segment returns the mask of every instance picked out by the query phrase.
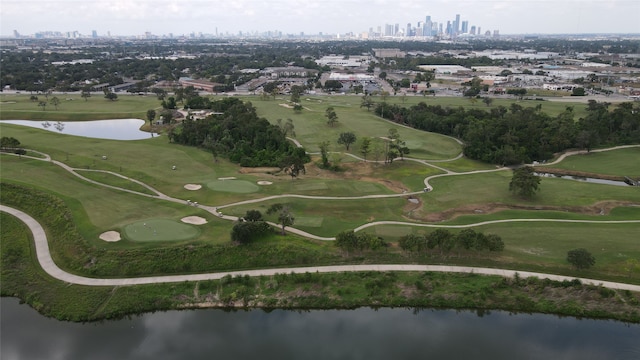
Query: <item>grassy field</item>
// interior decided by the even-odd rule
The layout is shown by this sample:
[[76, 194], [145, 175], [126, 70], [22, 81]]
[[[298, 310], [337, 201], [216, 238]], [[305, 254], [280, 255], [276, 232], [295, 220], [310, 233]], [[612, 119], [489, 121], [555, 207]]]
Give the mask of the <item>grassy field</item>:
[[560, 163], [552, 166], [557, 168], [608, 175], [621, 176], [628, 176], [634, 178], [640, 178], [640, 147], [636, 147], [604, 152], [593, 152], [588, 154], [571, 156], [567, 158]]
[[105, 99], [102, 93], [94, 93], [86, 101], [77, 94], [49, 95], [50, 100], [54, 95], [61, 101], [57, 109], [52, 105], [47, 105], [44, 111], [37, 104], [41, 101], [47, 101], [44, 95], [37, 95], [39, 101], [34, 101], [30, 100], [31, 95], [24, 94], [16, 95], [0, 94], [0, 119], [5, 119], [65, 121], [94, 120], [128, 118], [137, 118], [146, 120], [146, 113], [148, 109], [161, 109], [160, 103], [155, 96], [147, 96], [131, 95], [126, 93], [118, 94], [118, 98], [115, 102]]
[[[502, 236], [506, 249], [500, 254], [467, 252], [406, 254], [397, 247], [397, 238], [410, 233], [427, 234], [432, 228], [401, 226], [377, 226], [366, 229], [391, 243], [383, 251], [345, 255], [331, 243], [305, 239], [291, 235], [274, 235], [246, 247], [230, 244], [230, 232], [233, 224], [196, 207], [132, 194], [88, 183], [52, 163], [2, 154], [0, 158], [0, 181], [32, 188], [24, 196], [40, 192], [60, 201], [59, 208], [43, 208], [41, 204], [50, 202], [47, 197], [29, 204], [17, 195], [16, 206], [23, 206], [47, 227], [57, 259], [72, 272], [107, 277], [189, 273], [251, 268], [358, 263], [427, 263], [493, 266], [640, 283], [640, 245], [635, 240], [640, 224], [507, 223], [478, 226], [477, 230]], [[307, 163], [307, 173], [295, 179], [280, 173], [250, 172], [202, 150], [169, 143], [165, 136], [129, 142], [72, 137], [14, 125], [0, 124], [2, 136], [16, 137], [24, 147], [48, 153], [53, 159], [79, 169], [112, 171], [143, 182], [174, 198], [196, 201], [203, 205], [220, 206], [282, 194], [349, 197], [422, 190], [425, 178], [443, 171], [414, 161], [396, 161], [389, 165], [365, 163], [337, 154], [331, 158], [342, 170], [332, 172]], [[285, 198], [223, 208], [224, 214], [241, 216], [253, 208], [264, 212], [274, 203], [286, 204], [295, 218], [294, 227], [326, 238], [373, 221], [391, 220], [423, 223], [432, 216], [442, 214], [439, 224], [467, 224], [490, 220], [540, 218], [594, 220], [640, 220], [640, 207], [617, 207], [606, 215], [597, 215], [599, 205], [608, 202], [640, 204], [640, 188], [609, 186], [549, 178], [542, 179], [539, 193], [531, 200], [518, 199], [509, 192], [510, 170], [440, 177], [430, 181], [435, 190], [415, 196], [421, 203], [411, 204], [405, 196], [382, 199], [340, 200]], [[354, 131], [359, 136], [383, 137], [392, 125], [359, 107], [360, 96], [321, 96], [301, 100], [305, 109], [300, 115], [280, 105], [287, 99], [266, 100], [252, 99], [260, 115], [271, 120], [293, 118], [297, 139], [313, 152], [323, 140], [331, 141], [331, 150], [344, 151], [336, 142], [339, 132]], [[145, 111], [158, 101], [150, 97], [124, 96], [114, 104], [96, 96], [89, 99], [63, 102], [59, 109], [42, 111], [27, 99], [13, 104], [2, 94], [2, 118], [13, 117], [16, 111], [26, 114], [68, 113], [72, 120], [108, 113], [103, 106], [113, 106], [115, 111]], [[141, 291], [163, 298], [158, 308], [175, 306], [173, 294], [194, 292], [190, 284], [120, 289], [96, 289], [95, 293], [83, 288], [78, 295], [87, 292], [86, 305], [101, 309], [90, 316], [109, 316], [135, 304], [132, 294]], [[598, 173], [633, 176], [639, 174], [636, 148], [568, 158], [556, 166]], [[447, 137], [398, 127], [401, 136], [412, 150], [409, 156], [422, 159], [447, 160], [460, 154], [461, 145]], [[566, 251], [579, 247], [588, 248], [596, 257], [596, 267], [585, 271], [575, 271], [566, 261]], [[102, 183], [142, 192], [150, 192], [134, 183], [106, 173], [79, 171], [82, 175]], [[456, 172], [492, 169], [496, 167], [462, 158], [432, 164]], [[329, 105], [335, 107], [341, 125], [328, 128], [323, 112]], [[124, 240], [107, 244], [97, 237], [106, 230], [121, 231]], [[125, 300], [115, 309], [97, 299], [108, 293]], [[195, 215], [205, 218], [208, 223], [198, 226], [179, 223], [181, 218]], [[450, 106], [487, 107], [464, 99], [448, 99]], [[543, 111], [562, 111], [567, 104], [543, 103]], [[408, 96], [405, 104], [447, 100]], [[353, 284], [354, 297], [375, 296]], [[348, 299], [350, 289], [328, 286]], [[201, 184], [201, 190], [187, 191], [184, 184]], [[143, 224], [157, 224], [155, 234]], [[382, 297], [388, 305], [396, 303], [394, 299]], [[484, 278], [471, 281], [477, 285], [489, 280]], [[14, 195], [4, 192], [2, 202]], [[49, 297], [34, 298], [38, 301], [49, 302]], [[359, 143], [351, 151], [358, 156]], [[398, 96], [388, 101], [402, 103]], [[260, 180], [273, 184], [257, 186]], [[15, 231], [24, 239], [24, 229]], [[494, 101], [493, 107], [507, 100]], [[237, 180], [218, 180], [230, 176]], [[267, 218], [277, 222], [275, 214]], [[413, 284], [418, 280], [406, 278]]]

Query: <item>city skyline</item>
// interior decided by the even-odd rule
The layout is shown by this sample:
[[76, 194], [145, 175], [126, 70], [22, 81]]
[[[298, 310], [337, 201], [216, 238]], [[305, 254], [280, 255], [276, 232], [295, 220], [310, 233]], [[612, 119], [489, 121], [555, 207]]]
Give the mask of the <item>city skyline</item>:
[[3, 0], [0, 27], [0, 36], [12, 37], [15, 30], [24, 35], [45, 31], [76, 32], [89, 36], [94, 31], [100, 36], [140, 35], [146, 33], [184, 35], [192, 33], [217, 34], [259, 33], [278, 30], [285, 34], [327, 34], [364, 33], [372, 29], [384, 28], [387, 24], [398, 24], [405, 34], [408, 23], [415, 27], [428, 16], [439, 24], [455, 23], [459, 13], [458, 30], [466, 22], [467, 30], [474, 26], [485, 31], [499, 30], [500, 34], [569, 34], [592, 33], [640, 33], [640, 24], [637, 20], [640, 9], [640, 2], [632, 0], [554, 0], [454, 1], [435, 0], [428, 3], [402, 2], [386, 0], [330, 0], [320, 1], [276, 0], [272, 1], [238, 0], [224, 2], [199, 0], [142, 0], [134, 1], [114, 0], [109, 2], [70, 0]]

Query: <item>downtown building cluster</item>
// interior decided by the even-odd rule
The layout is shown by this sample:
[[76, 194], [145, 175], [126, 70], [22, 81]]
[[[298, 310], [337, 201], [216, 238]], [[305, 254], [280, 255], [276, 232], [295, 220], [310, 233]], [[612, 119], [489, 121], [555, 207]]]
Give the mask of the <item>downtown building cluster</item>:
[[399, 24], [385, 24], [384, 27], [378, 25], [377, 31], [372, 28], [366, 33], [362, 33], [362, 37], [370, 38], [383, 37], [434, 37], [447, 39], [451, 39], [463, 36], [492, 36], [497, 37], [499, 33], [498, 29], [492, 32], [488, 29], [483, 35], [481, 26], [469, 25], [469, 20], [461, 20], [460, 14], [456, 14], [455, 19], [444, 22], [438, 22], [433, 20], [431, 16], [427, 15], [424, 21], [419, 21], [415, 24], [407, 23], [405, 27]]

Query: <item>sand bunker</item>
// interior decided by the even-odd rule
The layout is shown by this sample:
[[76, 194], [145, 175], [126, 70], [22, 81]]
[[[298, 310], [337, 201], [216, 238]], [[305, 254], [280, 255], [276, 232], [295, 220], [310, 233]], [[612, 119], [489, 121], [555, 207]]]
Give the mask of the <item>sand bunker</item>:
[[219, 180], [223, 180], [221, 181], [228, 180], [234, 180], [237, 178], [235, 177], [221, 177], [219, 178], [217, 179]]
[[184, 188], [188, 190], [198, 190], [202, 188], [202, 186], [198, 184], [188, 184], [184, 185]]
[[290, 109], [291, 109], [294, 107], [288, 104], [281, 103], [281, 104], [278, 105], [284, 107]]
[[188, 216], [190, 217], [185, 217], [181, 219], [182, 222], [195, 225], [200, 225], [205, 224], [207, 223], [206, 219], [203, 218], [198, 216]]
[[116, 242], [121, 240], [121, 237], [119, 232], [115, 231], [108, 231], [103, 233], [98, 237], [102, 240], [109, 242]]
[[272, 185], [273, 183], [269, 181], [258, 181], [257, 184], [260, 185]]

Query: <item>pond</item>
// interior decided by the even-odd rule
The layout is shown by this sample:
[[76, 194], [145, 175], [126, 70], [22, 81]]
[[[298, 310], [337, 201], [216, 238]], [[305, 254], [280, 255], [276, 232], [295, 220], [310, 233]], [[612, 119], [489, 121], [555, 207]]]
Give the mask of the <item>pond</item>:
[[575, 176], [554, 174], [546, 173], [534, 173], [535, 175], [540, 177], [557, 178], [566, 179], [584, 182], [602, 184], [618, 186], [631, 186], [623, 181], [619, 181], [602, 179], [586, 177]]
[[174, 359], [326, 359], [480, 359], [566, 359], [640, 359], [640, 325], [610, 321], [563, 318], [547, 315], [511, 314], [501, 311], [482, 313], [472, 311], [395, 309], [317, 310], [299, 312], [282, 310], [267, 312], [260, 310], [229, 312], [214, 309], [159, 312], [116, 321], [84, 324], [63, 322], [43, 317], [34, 310], [12, 298], [1, 298], [0, 305], [2, 323], [0, 359], [151, 359], [155, 360]]
[[93, 138], [117, 140], [138, 140], [151, 138], [160, 135], [139, 130], [144, 125], [145, 121], [138, 119], [117, 119], [115, 120], [105, 120], [85, 121], [63, 122], [36, 121], [26, 120], [4, 120], [0, 122], [37, 128], [64, 134]]

